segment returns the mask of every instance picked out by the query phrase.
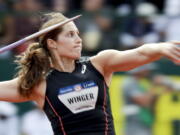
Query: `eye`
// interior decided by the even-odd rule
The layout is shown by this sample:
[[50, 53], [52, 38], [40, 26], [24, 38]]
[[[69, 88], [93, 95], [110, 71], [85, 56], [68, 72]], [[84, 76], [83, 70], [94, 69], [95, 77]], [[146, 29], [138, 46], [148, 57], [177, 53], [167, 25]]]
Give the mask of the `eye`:
[[68, 35], [68, 37], [73, 37], [74, 36], [74, 32], [69, 32]]

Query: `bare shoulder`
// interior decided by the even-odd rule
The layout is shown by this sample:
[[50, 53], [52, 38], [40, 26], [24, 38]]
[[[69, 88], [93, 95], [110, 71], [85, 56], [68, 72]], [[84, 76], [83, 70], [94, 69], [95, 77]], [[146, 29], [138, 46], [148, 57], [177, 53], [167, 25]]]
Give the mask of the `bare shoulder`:
[[89, 59], [91, 59], [91, 61], [96, 62], [100, 63], [98, 62], [102, 62], [103, 59], [107, 59], [112, 53], [116, 52], [116, 50], [102, 50], [104, 51], [100, 51], [97, 55], [93, 56]]
[[92, 57], [91, 57], [90, 61], [91, 60], [93, 64], [102, 70], [107, 72], [109, 71], [108, 66], [109, 62], [110, 64], [113, 59], [115, 57], [113, 56], [120, 53], [121, 52], [116, 50], [110, 49], [107, 50], [105, 50], [100, 52], [96, 55]]
[[100, 52], [96, 55], [92, 57], [91, 56], [92, 61], [96, 62], [100, 64], [102, 64], [102, 66], [105, 65], [107, 65], [112, 59], [115, 55], [119, 55], [122, 51], [121, 51], [110, 49], [106, 50]]
[[99, 52], [97, 55], [93, 56], [95, 59], [101, 59], [106, 58], [104, 59], [110, 58], [108, 57], [114, 54], [121, 52], [120, 51], [112, 49], [107, 49], [109, 50], [104, 50]]
[[109, 72], [106, 67], [106, 63], [107, 64], [109, 60], [111, 55], [115, 50], [107, 50], [99, 52], [97, 55], [91, 57], [90, 60], [93, 66], [103, 75], [107, 85], [110, 85], [111, 80], [113, 72]]
[[104, 76], [104, 72], [103, 68], [100, 63], [101, 61], [99, 57], [97, 56], [99, 55], [95, 55], [95, 56], [90, 57], [90, 60], [93, 66]]

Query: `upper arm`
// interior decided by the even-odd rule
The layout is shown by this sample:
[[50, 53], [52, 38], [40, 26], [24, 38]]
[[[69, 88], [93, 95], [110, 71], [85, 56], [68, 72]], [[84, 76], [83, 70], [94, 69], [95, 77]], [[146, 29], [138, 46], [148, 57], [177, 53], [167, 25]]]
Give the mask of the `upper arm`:
[[142, 50], [141, 48], [137, 48], [135, 49], [123, 51], [111, 50], [106, 50], [101, 52], [97, 55], [92, 58], [92, 62], [93, 61], [98, 65], [105, 71], [103, 72], [112, 72], [123, 71], [127, 71], [142, 65], [145, 64], [146, 64], [154, 60], [155, 58], [152, 57], [144, 54], [140, 51], [138, 50]]
[[24, 102], [29, 100], [30, 99], [21, 96], [18, 91], [18, 78], [15, 78], [15, 79], [7, 81], [0, 82], [0, 100], [2, 101], [17, 102]]

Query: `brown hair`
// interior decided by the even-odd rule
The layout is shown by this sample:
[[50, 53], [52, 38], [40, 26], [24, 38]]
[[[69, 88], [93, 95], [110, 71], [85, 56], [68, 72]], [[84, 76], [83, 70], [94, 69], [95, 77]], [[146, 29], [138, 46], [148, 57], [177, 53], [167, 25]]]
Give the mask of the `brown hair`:
[[[15, 62], [18, 64], [18, 68], [19, 70], [16, 76], [19, 78], [19, 91], [20, 95], [24, 97], [28, 97], [32, 94], [33, 90], [33, 89], [41, 80], [46, 78], [46, 76], [50, 70], [51, 68], [51, 55], [49, 51], [47, 46], [47, 42], [46, 42], [48, 38], [56, 40], [57, 35], [62, 31], [62, 27], [57, 29], [56, 29], [40, 37], [39, 38], [39, 42], [30, 44], [27, 50], [22, 54], [18, 56]], [[63, 21], [67, 19], [67, 18], [60, 13], [56, 12], [52, 12], [52, 13], [45, 14], [45, 16], [47, 20], [41, 27], [40, 30]]]

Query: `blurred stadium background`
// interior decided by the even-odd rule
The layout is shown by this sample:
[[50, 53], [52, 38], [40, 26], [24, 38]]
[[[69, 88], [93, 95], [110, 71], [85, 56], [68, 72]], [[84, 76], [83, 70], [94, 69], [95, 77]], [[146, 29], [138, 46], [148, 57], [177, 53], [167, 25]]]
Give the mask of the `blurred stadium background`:
[[[159, 1], [151, 0], [69, 0], [0, 0], [0, 47], [16, 41], [37, 31], [43, 20], [42, 13], [53, 11], [61, 12], [70, 17], [79, 14], [83, 15], [80, 19], [75, 22], [80, 30], [80, 35], [83, 40], [83, 55], [87, 56], [91, 56], [102, 50], [109, 49], [125, 50], [135, 48], [143, 44], [148, 43], [176, 40], [180, 40], [180, 0], [163, 0]], [[180, 135], [180, 71], [178, 66], [164, 58], [154, 63], [152, 69], [149, 65], [143, 69], [138, 69], [134, 71], [125, 73], [115, 73], [110, 89], [111, 100], [115, 126], [117, 135], [130, 135], [130, 129], [133, 129], [134, 135], [157, 135]], [[48, 124], [43, 124], [44, 128], [37, 128], [38, 124], [47, 123], [43, 113], [35, 107], [31, 102], [16, 104], [7, 104], [0, 101], [0, 135], [40, 135], [45, 134], [50, 135], [52, 131], [46, 131]], [[23, 52], [29, 44], [34, 40], [26, 43], [10, 51], [0, 54], [0, 81], [11, 79], [14, 75], [16, 71], [16, 66], [14, 63], [15, 56]], [[126, 81], [130, 86], [132, 83], [132, 88], [126, 87]], [[140, 119], [135, 121], [132, 116]], [[134, 88], [136, 92], [131, 92]], [[128, 123], [131, 123], [130, 128]], [[127, 100], [132, 103], [127, 102]]]

